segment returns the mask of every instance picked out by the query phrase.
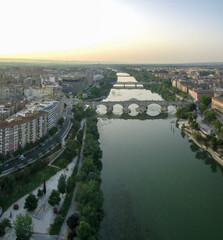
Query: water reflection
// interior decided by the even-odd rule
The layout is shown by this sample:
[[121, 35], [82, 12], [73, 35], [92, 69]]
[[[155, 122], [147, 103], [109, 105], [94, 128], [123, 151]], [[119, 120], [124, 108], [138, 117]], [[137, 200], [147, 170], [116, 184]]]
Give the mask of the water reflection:
[[206, 165], [210, 165], [211, 171], [214, 173], [216, 173], [218, 168], [219, 169], [222, 171], [222, 166], [219, 164], [212, 158], [211, 154], [206, 151], [202, 149], [198, 146], [191, 140], [190, 141], [191, 143], [190, 148], [192, 152], [196, 153], [195, 156], [197, 159], [202, 160], [203, 160]]
[[110, 200], [112, 210], [110, 216], [106, 216], [107, 218], [107, 223], [104, 223], [105, 225], [107, 235], [106, 240], [139, 240], [144, 238], [150, 240], [161, 240], [156, 233], [153, 232], [148, 224], [144, 226], [140, 225], [137, 221], [133, 214], [133, 210], [131, 193], [126, 189], [125, 185], [117, 181], [113, 188], [113, 193]]
[[[170, 106], [167, 113], [162, 113], [157, 116], [150, 116], [146, 113], [136, 115], [122, 114], [122, 106], [115, 105], [112, 113], [106, 114], [100, 117], [99, 126], [101, 145], [103, 152], [102, 188], [105, 200], [104, 205], [105, 217], [101, 225], [101, 235], [103, 240], [135, 239], [144, 240], [156, 239], [169, 240], [201, 239], [206, 240], [221, 240], [223, 233], [221, 222], [223, 213], [222, 206], [223, 193], [222, 182], [223, 169], [212, 159], [210, 155], [200, 148], [193, 142], [187, 140], [185, 134], [175, 127], [176, 119], [173, 114], [176, 109]], [[163, 100], [160, 96], [143, 89], [112, 89], [106, 101], [120, 101], [135, 98], [142, 100]], [[145, 119], [161, 119], [156, 121], [138, 121]], [[131, 114], [138, 107], [134, 106], [131, 110]], [[121, 119], [132, 119], [127, 121]]]
[[[152, 104], [148, 105], [146, 112], [147, 115], [152, 116], [157, 116], [161, 114], [161, 108], [159, 105], [155, 104]], [[131, 116], [135, 116], [139, 115], [144, 114], [141, 110], [139, 106], [136, 104], [130, 104], [128, 108], [128, 114]], [[121, 104], [117, 104], [113, 106], [112, 114], [120, 116], [121, 115], [126, 114], [123, 110], [123, 106], [119, 105]], [[98, 105], [96, 111], [99, 115], [103, 115], [108, 114], [107, 109], [104, 105]], [[170, 109], [169, 107], [167, 113], [171, 115], [175, 115], [173, 114], [175, 111], [175, 107], [170, 106], [172, 107]]]
[[155, 93], [153, 93], [149, 90], [143, 89], [111, 89], [111, 90], [107, 98], [102, 101], [125, 101], [129, 100], [134, 97], [135, 99], [142, 100], [159, 100], [159, 101], [163, 100], [161, 96]]

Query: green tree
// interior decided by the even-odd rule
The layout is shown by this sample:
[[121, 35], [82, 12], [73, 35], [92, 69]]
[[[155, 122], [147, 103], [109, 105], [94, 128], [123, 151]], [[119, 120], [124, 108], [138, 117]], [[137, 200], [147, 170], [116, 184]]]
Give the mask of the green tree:
[[13, 191], [15, 181], [15, 177], [13, 175], [9, 174], [7, 175], [2, 179], [1, 184], [1, 190], [8, 194]]
[[51, 194], [48, 200], [48, 203], [52, 206], [58, 205], [60, 201], [61, 200], [59, 191], [54, 189], [55, 190], [52, 190]]
[[46, 183], [44, 179], [43, 188], [43, 193], [46, 194]]
[[33, 227], [32, 220], [27, 211], [25, 215], [19, 214], [16, 217], [16, 219], [14, 223], [14, 227], [16, 232], [16, 240], [30, 240], [31, 236], [32, 238], [33, 231]]
[[205, 120], [209, 122], [212, 122], [215, 118], [216, 120], [216, 115], [214, 111], [205, 111], [204, 114]]
[[75, 212], [70, 216], [69, 216], [67, 220], [67, 224], [70, 229], [70, 230], [75, 231], [76, 228], [79, 224], [80, 219], [80, 215], [79, 212]]
[[25, 200], [24, 209], [28, 209], [26, 210], [29, 211], [29, 212], [34, 210], [36, 209], [38, 205], [38, 201], [37, 197], [33, 194], [31, 193]]
[[202, 102], [199, 106], [199, 110], [203, 113], [207, 108], [208, 107], [204, 104]]
[[81, 92], [77, 92], [77, 97], [80, 99], [84, 98], [83, 97], [83, 93]]
[[12, 226], [10, 220], [6, 218], [3, 218], [0, 222], [0, 237], [5, 235], [6, 231], [5, 230], [6, 227], [10, 227], [11, 229]]
[[57, 188], [60, 193], [63, 194], [66, 192], [66, 175], [65, 174], [61, 174], [60, 179], [59, 177]]
[[58, 130], [58, 128], [57, 127], [53, 127], [49, 130], [49, 134], [52, 136], [55, 135]]
[[30, 179], [30, 171], [28, 167], [25, 167], [24, 169], [24, 173], [23, 180], [26, 184], [29, 183]]
[[74, 180], [70, 177], [68, 177], [66, 184], [66, 189], [67, 193], [71, 193], [69, 192], [73, 191], [74, 181], [76, 180]]
[[43, 195], [43, 190], [42, 189], [38, 189], [37, 197], [38, 195], [38, 197], [42, 197]]
[[77, 235], [80, 239], [81, 240], [89, 240], [90, 236], [91, 238], [92, 231], [91, 226], [86, 222], [82, 220], [79, 225], [76, 229], [77, 229]]
[[62, 126], [64, 122], [64, 118], [62, 117], [58, 120], [58, 124], [61, 126]]
[[77, 143], [76, 141], [69, 138], [68, 137], [65, 147], [65, 152], [73, 156], [76, 154], [77, 150]]
[[212, 151], [217, 151], [218, 146], [216, 137], [213, 137], [211, 141], [211, 148], [214, 150]]
[[74, 119], [72, 122], [73, 122], [73, 126], [72, 127], [76, 133], [78, 131], [81, 125], [80, 126], [80, 122]]
[[209, 96], [205, 95], [202, 95], [199, 99], [202, 105], [203, 104], [207, 106], [212, 102], [212, 100]]
[[221, 126], [221, 124], [219, 120], [217, 118], [214, 122], [213, 120], [213, 125], [216, 131], [219, 132], [220, 132]]

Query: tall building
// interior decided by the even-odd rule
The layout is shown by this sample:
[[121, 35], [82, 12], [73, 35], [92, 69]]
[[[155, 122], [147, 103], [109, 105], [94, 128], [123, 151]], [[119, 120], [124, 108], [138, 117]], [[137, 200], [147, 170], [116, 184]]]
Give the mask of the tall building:
[[47, 114], [47, 128], [48, 130], [55, 126], [56, 126], [58, 121], [61, 116], [60, 113], [61, 111], [60, 106], [60, 102], [58, 101], [47, 101], [49, 102], [45, 102], [40, 105], [42, 107], [42, 111], [46, 112]]
[[16, 150], [19, 146], [24, 147], [27, 143], [31, 142], [35, 142], [43, 136], [47, 134], [47, 113], [42, 111], [37, 112], [29, 113], [28, 113], [23, 116], [18, 116], [10, 120], [4, 122], [0, 122], [0, 153], [5, 154], [8, 152], [12, 152]]

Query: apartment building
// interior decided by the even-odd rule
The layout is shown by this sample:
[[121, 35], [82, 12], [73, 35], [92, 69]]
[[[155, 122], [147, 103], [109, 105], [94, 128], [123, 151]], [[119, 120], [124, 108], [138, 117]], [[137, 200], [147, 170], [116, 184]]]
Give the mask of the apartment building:
[[4, 122], [0, 122], [0, 153], [5, 154], [8, 152], [12, 152], [16, 150], [19, 146], [23, 147], [29, 142], [34, 142], [41, 138], [43, 136], [47, 134], [47, 113], [42, 111], [36, 112], [28, 113], [23, 116], [16, 116], [16, 117]]
[[218, 111], [223, 114], [223, 96], [218, 96], [220, 97], [213, 97], [212, 100], [212, 108]]
[[8, 99], [13, 98], [11, 99], [20, 98], [23, 96], [23, 88], [21, 86], [17, 86], [13, 85], [14, 86], [1, 86], [0, 91], [0, 99]]
[[60, 114], [61, 110], [60, 105], [60, 101], [47, 101], [39, 105], [42, 107], [42, 111], [43, 111], [47, 113], [47, 128], [48, 130], [55, 126], [57, 126], [56, 125], [58, 121], [61, 116]]

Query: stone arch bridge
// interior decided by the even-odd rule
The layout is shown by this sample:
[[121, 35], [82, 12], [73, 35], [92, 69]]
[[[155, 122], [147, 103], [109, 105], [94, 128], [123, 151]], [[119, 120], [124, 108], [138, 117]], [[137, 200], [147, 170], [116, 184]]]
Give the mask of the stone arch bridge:
[[154, 100], [143, 100], [131, 99], [127, 101], [106, 101], [102, 102], [94, 101], [84, 101], [79, 103], [80, 105], [84, 107], [89, 106], [93, 109], [96, 110], [99, 105], [105, 106], [107, 108], [107, 112], [110, 113], [113, 111], [113, 107], [116, 105], [120, 105], [123, 107], [123, 111], [124, 113], [128, 113], [129, 111], [129, 106], [133, 104], [135, 104], [138, 106], [137, 111], [142, 112], [146, 112], [149, 105], [154, 104], [156, 104], [160, 106], [161, 108], [161, 112], [167, 112], [168, 105], [169, 106], [173, 106], [180, 107], [188, 104], [188, 102], [174, 101], [170, 101], [160, 100], [162, 101]]

